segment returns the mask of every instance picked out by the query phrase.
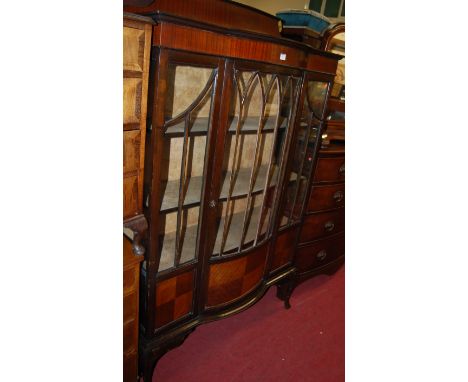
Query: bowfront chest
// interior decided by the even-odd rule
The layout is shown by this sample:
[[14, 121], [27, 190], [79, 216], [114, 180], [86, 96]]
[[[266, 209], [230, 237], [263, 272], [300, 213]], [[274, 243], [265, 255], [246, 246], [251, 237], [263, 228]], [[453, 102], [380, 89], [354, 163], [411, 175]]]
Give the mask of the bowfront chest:
[[271, 285], [279, 285], [279, 296], [288, 303], [288, 283], [297, 273], [294, 256], [298, 237], [305, 231], [302, 227], [322, 133], [327, 102], [337, 64], [337, 55], [319, 51], [301, 43], [281, 38], [279, 20], [265, 13], [229, 1], [162, 1], [146, 5], [134, 0], [126, 5], [126, 11], [143, 15], [151, 20], [151, 39], [145, 145], [142, 141], [144, 175], [141, 187], [141, 203], [144, 216], [140, 231], [134, 229], [126, 235], [145, 251], [140, 276], [139, 373], [149, 382], [157, 361], [166, 351], [182, 343], [186, 336], [200, 324], [238, 313], [257, 302]]

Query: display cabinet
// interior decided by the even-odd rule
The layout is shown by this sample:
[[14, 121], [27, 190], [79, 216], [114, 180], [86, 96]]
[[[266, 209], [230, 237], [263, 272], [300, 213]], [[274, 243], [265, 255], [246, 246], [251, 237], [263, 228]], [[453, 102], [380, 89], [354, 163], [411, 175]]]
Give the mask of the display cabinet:
[[238, 313], [258, 301], [270, 286], [280, 284], [294, 275], [294, 242], [287, 238], [298, 233], [306, 205], [324, 122], [325, 109], [339, 57], [281, 37], [277, 18], [249, 7], [229, 1], [211, 0], [178, 1], [160, 0], [148, 5], [138, 1], [129, 1], [125, 10], [150, 17], [154, 21], [151, 52], [143, 195], [143, 209], [148, 225], [147, 235], [144, 239], [145, 259], [142, 264], [140, 290], [140, 374], [149, 382], [157, 360], [168, 350], [182, 343], [186, 336], [200, 324]]

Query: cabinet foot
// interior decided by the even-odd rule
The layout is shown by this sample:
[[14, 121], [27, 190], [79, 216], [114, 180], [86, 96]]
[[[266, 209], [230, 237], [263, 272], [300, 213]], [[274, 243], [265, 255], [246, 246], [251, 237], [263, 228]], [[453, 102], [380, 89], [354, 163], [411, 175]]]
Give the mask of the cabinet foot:
[[196, 329], [194, 328], [186, 332], [182, 333], [172, 338], [167, 342], [152, 347], [151, 344], [147, 344], [140, 352], [140, 377], [144, 378], [138, 382], [152, 382], [153, 374], [158, 362], [163, 355], [174, 348], [178, 347], [183, 343], [190, 333], [191, 333]]
[[284, 302], [284, 306], [286, 310], [291, 308], [290, 302], [290, 298], [295, 286], [294, 280], [287, 280], [277, 285], [277, 297]]

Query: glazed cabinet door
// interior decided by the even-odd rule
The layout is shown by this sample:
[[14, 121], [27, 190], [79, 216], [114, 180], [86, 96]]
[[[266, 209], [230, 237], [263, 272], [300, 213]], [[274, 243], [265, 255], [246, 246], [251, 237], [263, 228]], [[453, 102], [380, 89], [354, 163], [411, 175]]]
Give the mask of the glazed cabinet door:
[[273, 272], [285, 266], [291, 262], [300, 225], [303, 216], [305, 204], [312, 179], [312, 174], [321, 140], [325, 109], [332, 80], [330, 76], [309, 73], [305, 75], [294, 136], [291, 143], [290, 160], [283, 185], [283, 193], [278, 212], [278, 235], [274, 246], [270, 270]]
[[161, 50], [153, 56], [155, 92], [152, 97], [153, 109], [150, 143], [151, 147], [149, 159], [151, 163], [146, 174], [146, 212], [151, 228], [148, 240], [149, 254], [144, 273], [147, 292], [147, 305], [155, 304], [155, 309], [148, 308], [147, 326], [157, 329], [190, 315], [194, 310], [195, 282], [200, 254], [199, 248], [204, 236], [203, 214], [206, 183], [211, 170], [210, 145], [212, 132], [216, 130], [215, 100], [219, 91], [218, 86], [220, 78], [219, 70], [221, 59], [165, 50]]
[[212, 188], [211, 212], [214, 216], [209, 220], [212, 240], [206, 248], [209, 261], [209, 276], [206, 306], [211, 307], [227, 303], [244, 295], [254, 288], [261, 280], [264, 272], [267, 253], [267, 243], [271, 237], [276, 203], [287, 151], [287, 143], [290, 138], [301, 81], [300, 73], [270, 66], [250, 65], [240, 62], [230, 62], [228, 70], [230, 82], [223, 97], [227, 113], [222, 136], [216, 147], [217, 173], [215, 178], [220, 180]]
[[302, 216], [307, 193], [309, 186], [317, 152], [320, 143], [326, 103], [328, 99], [331, 80], [319, 79], [312, 75], [308, 75], [304, 83], [304, 95], [299, 116], [297, 131], [293, 140], [291, 154], [291, 164], [286, 179], [288, 179], [284, 202], [280, 209], [281, 218], [279, 225], [281, 230], [293, 224], [300, 222]]

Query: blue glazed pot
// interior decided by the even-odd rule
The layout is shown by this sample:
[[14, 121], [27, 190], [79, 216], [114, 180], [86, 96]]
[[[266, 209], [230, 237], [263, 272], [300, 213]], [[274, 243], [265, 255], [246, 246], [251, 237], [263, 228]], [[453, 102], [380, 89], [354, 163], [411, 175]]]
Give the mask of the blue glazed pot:
[[321, 34], [331, 23], [327, 18], [320, 14], [314, 11], [308, 10], [287, 10], [276, 13], [276, 16], [280, 18], [285, 26], [303, 26], [308, 27]]

